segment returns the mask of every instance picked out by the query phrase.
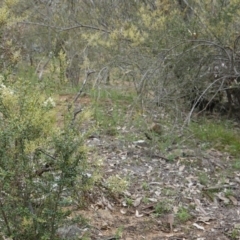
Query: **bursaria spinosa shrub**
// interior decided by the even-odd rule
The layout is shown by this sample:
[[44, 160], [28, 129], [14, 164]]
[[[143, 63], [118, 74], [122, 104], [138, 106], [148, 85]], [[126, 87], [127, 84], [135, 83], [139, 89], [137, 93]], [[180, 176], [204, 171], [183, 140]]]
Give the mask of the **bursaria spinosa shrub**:
[[4, 236], [8, 236], [14, 239], [56, 239], [56, 231], [70, 213], [63, 208], [71, 202], [71, 197], [75, 187], [75, 178], [83, 175], [86, 168], [86, 164], [82, 139], [74, 128], [70, 117], [66, 117], [65, 125], [61, 127], [57, 127], [56, 120], [57, 109], [56, 104], [53, 98], [47, 96], [31, 83], [24, 79], [19, 79], [13, 84], [7, 84], [2, 77], [0, 83], [0, 195], [0, 231]]

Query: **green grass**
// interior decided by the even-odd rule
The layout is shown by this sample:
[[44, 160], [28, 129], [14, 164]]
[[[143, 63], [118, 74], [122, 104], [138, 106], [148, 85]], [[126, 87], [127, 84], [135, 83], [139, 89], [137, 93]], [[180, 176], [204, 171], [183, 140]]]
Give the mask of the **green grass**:
[[118, 227], [115, 234], [115, 238], [116, 240], [120, 240], [121, 239], [123, 234], [124, 228], [125, 227], [122, 226]]
[[155, 207], [154, 211], [157, 216], [171, 212], [172, 208], [172, 204], [171, 206], [170, 201], [164, 200], [162, 201], [157, 203]]
[[89, 92], [90, 96], [98, 102], [104, 101], [105, 100], [109, 100], [113, 103], [118, 103], [123, 104], [122, 107], [124, 107], [124, 103], [126, 105], [131, 104], [133, 103], [137, 96], [136, 95], [134, 92], [124, 92], [120, 90], [112, 88], [104, 88], [103, 86], [103, 88], [99, 90], [93, 89]]
[[179, 208], [179, 209], [176, 215], [177, 219], [181, 222], [185, 222], [191, 219], [192, 217], [189, 213], [187, 209], [183, 207]]
[[147, 182], [143, 182], [142, 185], [142, 189], [146, 191], [149, 190], [149, 184]]
[[39, 86], [41, 90], [43, 90], [48, 94], [57, 94], [55, 93], [63, 94], [72, 93], [74, 94], [78, 92], [81, 85], [77, 87], [73, 87], [71, 83], [69, 82], [60, 82], [58, 74], [47, 71], [47, 74], [44, 70], [44, 73], [41, 79], [39, 79], [38, 74], [35, 68], [30, 66], [20, 65], [17, 72], [16, 77], [23, 80], [27, 79], [32, 83], [37, 85], [35, 86]]
[[93, 101], [92, 110], [93, 108], [93, 116], [98, 126], [100, 131], [107, 135], [116, 137], [120, 140], [128, 141], [132, 141], [139, 140], [134, 131], [130, 131], [123, 135], [121, 135], [121, 128], [124, 127], [131, 128], [142, 129], [145, 123], [143, 118], [135, 101], [136, 97], [135, 93], [131, 91], [123, 91], [116, 89], [105, 88], [104, 85], [102, 89], [92, 89], [89, 94]]
[[109, 106], [109, 109], [101, 104], [97, 103], [96, 103], [92, 105], [93, 111], [93, 116], [96, 121], [98, 127], [99, 126], [107, 135], [111, 135], [114, 136], [118, 134], [118, 127], [122, 126], [122, 125], [124, 122], [124, 118], [125, 114], [121, 109], [116, 106]]
[[228, 197], [235, 195], [234, 194], [233, 190], [231, 189], [227, 189], [225, 192], [225, 196]]
[[237, 239], [239, 239], [240, 233], [239, 228], [233, 228], [230, 234], [229, 235], [229, 236], [232, 240]]
[[231, 155], [236, 157], [240, 155], [240, 131], [235, 128], [232, 123], [224, 121], [225, 122], [217, 122], [209, 121], [205, 120], [205, 121], [198, 123], [191, 123], [190, 128], [198, 139], [204, 142], [206, 147], [213, 147], [216, 149], [230, 153]]
[[175, 196], [177, 192], [175, 192], [177, 191], [171, 188], [165, 188], [163, 189], [162, 190], [162, 194], [165, 196]]
[[150, 201], [149, 198], [148, 199], [145, 195], [142, 200], [143, 203], [145, 204], [149, 204]]
[[233, 163], [232, 165], [233, 169], [238, 170], [240, 170], [240, 159], [236, 159]]
[[130, 198], [126, 197], [125, 199], [127, 206], [133, 206], [133, 200]]
[[200, 173], [198, 176], [199, 181], [201, 184], [206, 186], [207, 185], [209, 181], [208, 176], [207, 174], [203, 172], [204, 173]]

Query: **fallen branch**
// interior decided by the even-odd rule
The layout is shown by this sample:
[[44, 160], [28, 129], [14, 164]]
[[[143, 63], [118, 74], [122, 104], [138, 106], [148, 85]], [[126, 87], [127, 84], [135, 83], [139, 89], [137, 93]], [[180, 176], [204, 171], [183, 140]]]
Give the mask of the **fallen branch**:
[[206, 187], [201, 190], [206, 191], [216, 190], [228, 188], [236, 189], [237, 187], [236, 186], [226, 185], [218, 185], [220, 186]]

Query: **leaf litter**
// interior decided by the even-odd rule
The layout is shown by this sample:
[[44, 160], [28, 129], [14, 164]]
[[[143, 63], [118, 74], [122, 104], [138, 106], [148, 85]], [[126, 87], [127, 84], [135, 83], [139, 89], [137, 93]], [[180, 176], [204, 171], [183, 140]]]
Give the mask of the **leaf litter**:
[[[90, 229], [92, 239], [108, 239], [105, 237], [115, 236], [119, 229], [122, 228], [122, 234], [120, 239], [147, 239], [151, 240], [162, 239], [230, 239], [231, 232], [239, 221], [239, 195], [239, 174], [233, 171], [230, 176], [225, 169], [229, 162], [225, 162], [226, 154], [222, 154], [215, 150], [209, 151], [204, 157], [206, 165], [201, 162], [202, 158], [197, 156], [185, 157], [179, 157], [177, 161], [168, 162], [165, 158], [161, 158], [161, 153], [156, 150], [152, 150], [155, 157], [149, 156], [148, 148], [142, 142], [140, 147], [139, 142], [131, 143], [123, 143], [113, 137], [103, 136], [97, 141], [90, 142], [91, 145], [97, 143], [95, 147], [101, 157], [105, 159], [104, 165], [105, 177], [118, 175], [122, 178], [127, 178], [129, 182], [129, 186], [127, 190], [114, 196], [106, 191], [102, 193], [100, 188], [95, 200], [93, 201], [102, 203], [95, 205], [94, 211], [90, 208], [80, 211], [84, 215], [89, 217], [91, 223], [95, 230]], [[190, 219], [186, 221], [178, 210], [183, 207], [190, 216]], [[95, 213], [108, 210], [109, 216], [102, 217], [101, 213], [97, 219]], [[199, 177], [203, 172], [202, 179]]]
[[[152, 145], [149, 139], [144, 140], [143, 135], [136, 132], [139, 140], [125, 140], [114, 135], [95, 135], [87, 140], [87, 145], [94, 149], [93, 151], [104, 160], [104, 171], [102, 179], [102, 186], [109, 176], [117, 176], [121, 179], [128, 179], [129, 187], [120, 193], [113, 193], [105, 187], [96, 187], [94, 196], [87, 208], [78, 212], [89, 219], [91, 224], [89, 231], [90, 239], [102, 240], [111, 239], [147, 239], [151, 240], [164, 239], [230, 239], [233, 231], [239, 232], [240, 206], [240, 175], [237, 169], [232, 169], [232, 157], [215, 149], [210, 149], [199, 155], [200, 150], [194, 151], [185, 147], [181, 149], [173, 148], [169, 151], [168, 156], [173, 155], [175, 159], [171, 160]], [[128, 130], [125, 126], [122, 130], [122, 135], [127, 134]], [[90, 162], [92, 154], [90, 150], [89, 157]], [[121, 128], [117, 127], [120, 136]]]

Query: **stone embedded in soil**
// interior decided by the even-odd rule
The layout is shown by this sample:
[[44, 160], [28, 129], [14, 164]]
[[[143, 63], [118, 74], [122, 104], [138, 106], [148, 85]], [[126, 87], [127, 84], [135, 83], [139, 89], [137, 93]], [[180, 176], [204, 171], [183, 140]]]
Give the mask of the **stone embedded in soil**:
[[60, 239], [75, 239], [77, 237], [81, 236], [82, 232], [82, 228], [81, 230], [79, 227], [75, 225], [70, 225], [72, 226], [65, 226], [57, 229], [57, 234]]

